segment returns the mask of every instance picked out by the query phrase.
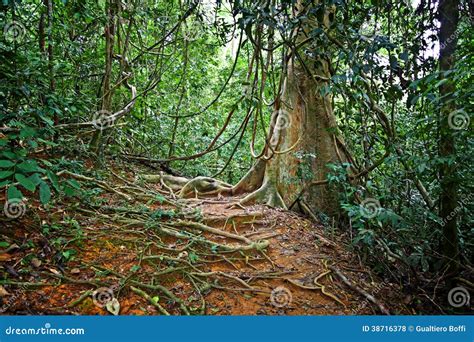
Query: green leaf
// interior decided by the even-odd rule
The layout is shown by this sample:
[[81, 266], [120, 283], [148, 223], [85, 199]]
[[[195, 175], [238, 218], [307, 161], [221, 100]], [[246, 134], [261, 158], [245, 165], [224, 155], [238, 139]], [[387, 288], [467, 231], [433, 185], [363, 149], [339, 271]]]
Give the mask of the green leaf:
[[18, 168], [25, 172], [34, 172], [41, 171], [41, 169], [38, 165], [36, 161], [32, 160], [27, 160], [17, 165]]
[[11, 186], [8, 188], [7, 195], [7, 199], [9, 200], [16, 199], [20, 199], [20, 201], [24, 197], [20, 190], [15, 186]]
[[3, 180], [5, 181], [1, 181], [0, 184], [0, 188], [1, 188], [7, 185], [13, 183], [9, 180]]
[[40, 174], [36, 173], [32, 174], [32, 175], [28, 177], [35, 185], [36, 186], [43, 182], [43, 181], [40, 176]]
[[133, 266], [132, 266], [130, 270], [131, 272], [135, 272], [139, 270], [140, 270], [141, 267], [139, 265], [135, 265]]
[[30, 137], [34, 137], [36, 130], [34, 128], [30, 127], [24, 127], [20, 132], [20, 138], [22, 139]]
[[48, 170], [46, 173], [47, 176], [54, 188], [57, 192], [61, 192], [60, 191], [59, 181], [57, 175], [52, 172]]
[[67, 180], [68, 185], [69, 184], [76, 189], [80, 189], [81, 187], [79, 182], [78, 182], [74, 179], [71, 179]]
[[36, 186], [33, 181], [21, 174], [17, 174], [19, 173], [15, 174], [15, 179], [26, 189], [32, 192], [34, 192], [36, 188]]
[[10, 159], [13, 159], [14, 160], [18, 158], [18, 155], [12, 152], [8, 151], [4, 151], [3, 150], [2, 155]]
[[12, 175], [13, 173], [13, 171], [0, 171], [0, 179], [3, 179], [8, 177]]
[[53, 126], [54, 125], [54, 121], [49, 118], [45, 116], [40, 116], [41, 119], [50, 126]]
[[0, 160], [0, 168], [7, 168], [11, 167], [15, 165], [16, 164], [8, 160]]
[[8, 248], [10, 244], [8, 242], [2, 241], [0, 243], [0, 248]]
[[65, 184], [63, 188], [63, 190], [66, 196], [70, 197], [75, 196], [76, 192], [76, 190], [72, 187], [66, 184]]
[[199, 260], [199, 256], [195, 253], [194, 252], [190, 252], [189, 254], [189, 258], [191, 263], [194, 263]]
[[51, 197], [51, 190], [47, 183], [44, 182], [40, 184], [39, 194], [41, 203], [43, 204], [47, 204], [50, 201]]

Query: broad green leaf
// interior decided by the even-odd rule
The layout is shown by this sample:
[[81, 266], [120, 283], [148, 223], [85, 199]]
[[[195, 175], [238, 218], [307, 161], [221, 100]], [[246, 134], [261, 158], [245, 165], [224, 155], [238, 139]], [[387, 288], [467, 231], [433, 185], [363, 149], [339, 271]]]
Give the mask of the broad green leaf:
[[32, 160], [27, 160], [17, 165], [18, 168], [25, 172], [36, 172], [41, 170], [36, 161]]
[[0, 188], [1, 188], [7, 185], [13, 183], [9, 180], [3, 180], [5, 181], [0, 181]]
[[48, 170], [46, 173], [47, 176], [54, 188], [57, 192], [61, 192], [59, 191], [61, 190], [59, 184], [58, 176], [52, 172]]
[[7, 168], [11, 167], [15, 165], [16, 164], [8, 160], [0, 160], [0, 168]]
[[78, 182], [74, 179], [70, 179], [66, 182], [69, 184], [73, 187], [77, 189], [80, 189], [81, 187], [79, 182]]
[[2, 154], [4, 156], [7, 158], [15, 160], [16, 159], [18, 159], [18, 155], [12, 152], [8, 151], [3, 151]]
[[32, 174], [32, 175], [28, 177], [35, 185], [36, 186], [43, 182], [43, 180], [41, 178], [40, 174], [36, 173]]
[[20, 138], [22, 139], [30, 137], [33, 137], [35, 135], [36, 131], [33, 127], [24, 127], [20, 132]]
[[19, 189], [15, 186], [10, 186], [7, 191], [7, 198], [8, 200], [17, 199], [23, 199], [23, 195]]
[[15, 179], [26, 189], [34, 193], [36, 186], [33, 181], [21, 174], [17, 174], [19, 173], [15, 174]]
[[70, 197], [75, 196], [76, 192], [76, 190], [72, 187], [66, 184], [65, 184], [63, 188], [63, 190], [66, 196]]
[[6, 178], [10, 176], [15, 172], [12, 171], [0, 171], [0, 179], [2, 179]]
[[39, 192], [40, 200], [42, 204], [46, 204], [50, 201], [51, 197], [51, 190], [47, 183], [44, 182], [40, 184]]

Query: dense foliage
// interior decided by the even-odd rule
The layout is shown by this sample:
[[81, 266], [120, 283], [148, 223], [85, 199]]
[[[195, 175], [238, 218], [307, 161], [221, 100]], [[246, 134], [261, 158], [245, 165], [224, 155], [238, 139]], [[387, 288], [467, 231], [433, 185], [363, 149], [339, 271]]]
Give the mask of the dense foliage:
[[[84, 172], [83, 160], [92, 157], [99, 166], [106, 157], [140, 159], [156, 165], [165, 165], [181, 174], [214, 176], [235, 184], [253, 164], [250, 145], [257, 153], [263, 146], [287, 50], [295, 46], [292, 33], [304, 18], [294, 13], [296, 1], [152, 1], [4, 0], [0, 6], [0, 104], [0, 188], [6, 191], [8, 199], [18, 199], [36, 193], [44, 205], [67, 196], [75, 196], [81, 187], [76, 181], [61, 179], [61, 170]], [[355, 248], [388, 278], [406, 281], [408, 272], [421, 272], [429, 279], [442, 272], [441, 242], [443, 222], [438, 213], [440, 190], [440, 164], [456, 165], [452, 176], [458, 188], [457, 220], [462, 264], [470, 264], [474, 241], [472, 202], [473, 178], [470, 168], [474, 155], [471, 125], [474, 56], [473, 52], [472, 9], [465, 0], [459, 3], [460, 19], [456, 33], [455, 67], [441, 75], [439, 67], [439, 13], [436, 1], [399, 1], [385, 0], [356, 2], [325, 0], [316, 3], [310, 15], [318, 18], [329, 9], [333, 11], [329, 30], [317, 28], [308, 33], [306, 44], [313, 47], [324, 46], [322, 58], [332, 61], [331, 79], [323, 91], [332, 94], [340, 134], [352, 158], [348, 163], [332, 165], [328, 178], [340, 196], [340, 204], [347, 216], [338, 225], [341, 232], [348, 233]], [[450, 115], [450, 133], [454, 138], [455, 152], [448, 157], [439, 155], [442, 98], [439, 88], [445, 82], [453, 82], [456, 111]], [[111, 122], [97, 121], [103, 113], [115, 113], [132, 103], [131, 110]], [[377, 215], [366, 215], [360, 207], [369, 198]], [[329, 230], [334, 224], [323, 212], [318, 214]], [[349, 174], [371, 168], [355, 180]], [[131, 85], [137, 89], [137, 95], [131, 99]], [[387, 121], [381, 124], [381, 113], [385, 113]], [[265, 72], [266, 80], [255, 75]], [[222, 129], [215, 145], [213, 140]], [[113, 52], [107, 59], [107, 48]]]

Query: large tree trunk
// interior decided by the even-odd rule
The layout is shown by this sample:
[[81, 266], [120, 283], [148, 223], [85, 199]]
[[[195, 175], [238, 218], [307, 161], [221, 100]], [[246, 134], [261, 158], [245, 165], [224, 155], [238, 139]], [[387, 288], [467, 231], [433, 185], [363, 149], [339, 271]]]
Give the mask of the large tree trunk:
[[449, 116], [456, 110], [454, 99], [455, 84], [450, 76], [446, 76], [444, 73], [452, 69], [455, 64], [455, 53], [457, 38], [457, 28], [459, 15], [458, 11], [458, 0], [440, 0], [439, 9], [440, 30], [439, 34], [440, 42], [440, 57], [439, 62], [440, 76], [441, 80], [446, 78], [446, 82], [440, 85], [441, 110], [440, 127], [439, 156], [444, 160], [440, 165], [441, 191], [439, 200], [440, 204], [440, 214], [443, 224], [443, 236], [442, 249], [446, 264], [450, 273], [456, 273], [459, 267], [459, 251], [457, 225], [457, 192], [459, 187], [456, 173], [455, 164], [451, 161], [455, 153], [455, 147], [453, 134], [453, 130], [449, 125]]
[[[329, 62], [320, 58], [308, 57], [308, 46], [305, 52], [299, 51], [300, 59], [293, 55], [289, 63], [283, 89], [282, 102], [277, 101], [277, 106], [272, 124], [273, 134], [270, 144], [276, 151], [287, 152], [274, 154], [271, 159], [265, 162], [259, 161], [252, 173], [246, 176], [235, 188], [237, 193], [244, 189], [253, 190], [260, 179], [262, 183], [260, 188], [246, 196], [241, 202], [261, 202], [274, 206], [287, 207], [292, 206], [298, 200], [302, 200], [313, 210], [335, 216], [339, 212], [336, 192], [330, 190], [327, 184], [314, 186], [314, 182], [326, 179], [328, 171], [327, 164], [340, 162], [336, 144], [335, 146], [336, 121], [333, 113], [330, 95], [321, 96], [322, 88], [330, 77]], [[306, 38], [305, 33], [322, 24], [308, 18], [299, 34], [298, 42]], [[324, 47], [316, 47], [321, 51]], [[266, 167], [261, 167], [264, 162]], [[268, 154], [272, 154], [271, 148]]]

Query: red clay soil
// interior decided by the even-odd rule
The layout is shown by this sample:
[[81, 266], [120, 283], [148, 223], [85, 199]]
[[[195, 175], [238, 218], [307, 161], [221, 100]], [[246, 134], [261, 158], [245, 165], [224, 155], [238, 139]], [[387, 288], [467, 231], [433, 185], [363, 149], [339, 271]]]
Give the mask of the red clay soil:
[[[98, 219], [101, 213], [64, 205], [47, 211], [38, 205], [19, 220], [1, 221], [0, 241], [6, 241], [10, 246], [0, 250], [0, 310], [1, 314], [111, 314], [94, 299], [94, 291], [100, 286], [109, 288], [120, 305], [119, 314], [124, 315], [161, 315], [159, 305], [171, 314], [184, 314], [182, 306], [160, 290], [139, 287], [137, 283], [164, 286], [185, 305], [190, 314], [229, 315], [317, 315], [380, 314], [380, 308], [357, 291], [348, 287], [330, 268], [335, 268], [345, 275], [351, 283], [373, 295], [380, 304], [394, 313], [408, 313], [396, 286], [373, 276], [368, 268], [363, 266], [356, 254], [350, 252], [344, 237], [338, 237], [339, 229], [332, 234], [319, 225], [291, 212], [260, 206], [242, 208], [229, 205], [238, 202], [238, 198], [212, 199], [187, 200], [187, 203], [200, 213], [202, 223], [255, 241], [267, 238], [270, 246], [262, 251], [244, 251], [229, 253], [214, 253], [198, 248], [195, 256], [178, 251], [187, 244], [183, 240], [161, 236], [146, 228]], [[236, 240], [219, 235], [206, 233], [202, 235], [221, 244], [233, 244]], [[164, 247], [176, 260], [145, 259], [151, 255], [160, 255]], [[103, 194], [103, 205], [114, 206], [119, 200], [116, 195]], [[191, 277], [194, 267], [213, 275], [197, 284], [202, 275]], [[132, 286], [145, 290], [152, 300], [132, 291]], [[162, 219], [173, 221], [174, 217]], [[154, 210], [158, 206], [149, 204]]]

